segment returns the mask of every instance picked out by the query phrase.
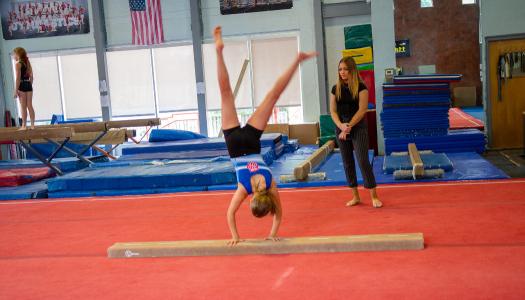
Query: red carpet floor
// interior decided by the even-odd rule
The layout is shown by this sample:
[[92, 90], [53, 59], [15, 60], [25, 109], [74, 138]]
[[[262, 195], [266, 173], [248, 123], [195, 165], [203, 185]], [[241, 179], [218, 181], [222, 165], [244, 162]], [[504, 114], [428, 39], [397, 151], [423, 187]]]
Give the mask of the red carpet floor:
[[[381, 209], [370, 208], [368, 195], [363, 198], [365, 204], [351, 208], [343, 207], [351, 192], [344, 188], [284, 190], [282, 194], [284, 210], [281, 236], [305, 236], [385, 233], [424, 232], [427, 248], [421, 251], [283, 255], [269, 256], [203, 257], [122, 260], [106, 258], [106, 248], [115, 242], [196, 239], [224, 239], [229, 237], [225, 216], [230, 194], [225, 192], [132, 197], [10, 202], [0, 202], [0, 299], [445, 299], [525, 299], [525, 180], [504, 180], [488, 182], [401, 185], [381, 186], [379, 192], [386, 206]], [[251, 217], [247, 205], [243, 205], [237, 219], [242, 237], [263, 237], [269, 232], [270, 218], [259, 220]]]
[[459, 108], [450, 108], [449, 115], [450, 129], [454, 130], [455, 129], [475, 129], [484, 130], [484, 122], [466, 113]]

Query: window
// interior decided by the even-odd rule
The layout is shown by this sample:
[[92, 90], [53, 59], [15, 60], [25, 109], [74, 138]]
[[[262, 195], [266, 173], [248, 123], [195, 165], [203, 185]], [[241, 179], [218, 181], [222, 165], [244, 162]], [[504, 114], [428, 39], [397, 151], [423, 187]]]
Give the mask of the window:
[[[255, 108], [262, 102], [266, 94], [271, 88], [278, 77], [290, 64], [298, 53], [298, 43], [296, 37], [281, 37], [279, 38], [258, 38], [241, 41], [225, 41], [224, 57], [230, 78], [230, 86], [234, 89], [245, 59], [250, 59], [248, 67], [241, 84], [236, 100], [237, 113], [241, 124], [245, 124]], [[204, 44], [203, 49], [203, 56], [205, 75], [208, 128], [209, 136], [216, 136], [221, 128], [220, 99], [220, 92], [218, 87], [216, 54], [214, 44]], [[302, 121], [300, 78], [297, 72], [278, 102], [271, 119], [270, 123], [297, 123]]]
[[[207, 110], [220, 110], [221, 106], [220, 92], [218, 84], [217, 71], [217, 64], [216, 53], [214, 44], [203, 44], [203, 60], [205, 77]], [[229, 75], [231, 88], [234, 89], [240, 74], [245, 59], [249, 59], [249, 50], [246, 42], [239, 42], [226, 42], [223, 54], [225, 62]], [[251, 77], [248, 69], [244, 76], [238, 93], [236, 99], [236, 107], [241, 109], [243, 108], [252, 108], [251, 85]]]
[[[253, 66], [254, 90], [255, 106], [259, 106], [266, 94], [273, 86], [276, 80], [289, 66], [296, 57], [298, 50], [297, 38], [277, 38], [275, 39], [267, 39], [253, 40], [251, 44], [252, 50]], [[277, 106], [301, 106], [301, 93], [299, 75], [297, 70], [291, 81], [277, 103]]]
[[421, 6], [422, 8], [433, 7], [433, 0], [421, 0]]
[[462, 3], [463, 5], [476, 4], [476, 0], [462, 0]]
[[159, 108], [159, 112], [170, 112], [188, 110], [197, 110], [197, 100], [195, 76], [193, 49], [191, 45], [184, 46], [170, 47], [153, 49], [154, 65], [156, 78], [155, 79]]
[[101, 117], [101, 110], [100, 97], [98, 83], [98, 74], [96, 57], [95, 53], [85, 53], [87, 54], [65, 55], [59, 57], [65, 108], [66, 119], [85, 118], [93, 119]]
[[156, 115], [152, 67], [150, 50], [145, 49], [141, 50], [107, 52], [107, 61], [109, 88], [112, 110], [112, 115], [116, 117], [135, 116]]
[[33, 104], [35, 111], [35, 118], [39, 121], [45, 121], [50, 120], [53, 114], [63, 114], [62, 107], [58, 67], [57, 56], [46, 56], [42, 57], [29, 57], [33, 72], [34, 79], [33, 84]]

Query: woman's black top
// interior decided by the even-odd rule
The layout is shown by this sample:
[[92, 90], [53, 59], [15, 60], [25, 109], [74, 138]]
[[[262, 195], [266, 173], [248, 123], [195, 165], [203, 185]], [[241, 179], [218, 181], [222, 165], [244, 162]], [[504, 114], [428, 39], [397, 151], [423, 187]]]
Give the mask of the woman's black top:
[[[358, 89], [358, 94], [356, 98], [354, 98], [349, 88], [345, 85], [342, 86], [341, 93], [341, 99], [336, 99], [337, 107], [337, 111], [339, 118], [342, 123], [346, 123], [350, 122], [354, 115], [358, 112], [359, 108], [359, 93], [364, 90], [368, 90], [364, 83], [360, 82]], [[353, 127], [362, 126], [366, 126], [365, 117]], [[336, 85], [334, 85], [331, 92], [334, 96], [336, 93]]]

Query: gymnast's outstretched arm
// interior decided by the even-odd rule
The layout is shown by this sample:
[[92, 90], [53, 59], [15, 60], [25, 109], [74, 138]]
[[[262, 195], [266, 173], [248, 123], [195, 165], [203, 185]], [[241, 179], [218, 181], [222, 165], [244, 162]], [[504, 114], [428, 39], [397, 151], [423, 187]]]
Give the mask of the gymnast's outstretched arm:
[[273, 217], [273, 222], [270, 234], [268, 238], [267, 239], [271, 240], [276, 241], [280, 240], [277, 234], [278, 231], [281, 223], [282, 215], [282, 208], [280, 198], [277, 187], [275, 181], [272, 181], [272, 185], [269, 191], [271, 195], [275, 202], [276, 208], [275, 213]]
[[229, 227], [232, 235], [232, 239], [227, 244], [233, 246], [240, 242], [240, 238], [237, 230], [236, 221], [236, 213], [239, 208], [241, 204], [248, 195], [246, 191], [243, 187], [239, 186], [233, 196], [227, 211], [227, 218]]

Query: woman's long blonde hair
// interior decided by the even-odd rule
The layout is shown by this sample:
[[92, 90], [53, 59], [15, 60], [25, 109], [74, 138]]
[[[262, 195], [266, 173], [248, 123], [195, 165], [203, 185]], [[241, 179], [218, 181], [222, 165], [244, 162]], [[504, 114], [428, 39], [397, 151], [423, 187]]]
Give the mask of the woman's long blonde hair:
[[359, 88], [359, 83], [362, 81], [359, 74], [355, 60], [349, 56], [341, 59], [339, 62], [337, 70], [338, 72], [338, 80], [336, 86], [336, 91], [335, 96], [338, 101], [341, 97], [342, 91], [342, 87], [347, 84], [342, 80], [339, 71], [339, 67], [343, 62], [349, 70], [348, 87], [354, 99], [358, 98]]
[[25, 49], [21, 47], [18, 47], [13, 50], [13, 51], [19, 58], [21, 63], [25, 65], [26, 67], [26, 74], [22, 74], [24, 75], [28, 75], [32, 74], [32, 68]]

